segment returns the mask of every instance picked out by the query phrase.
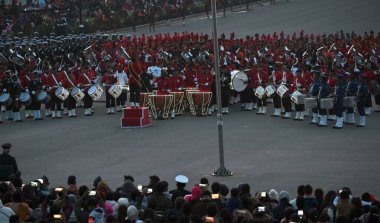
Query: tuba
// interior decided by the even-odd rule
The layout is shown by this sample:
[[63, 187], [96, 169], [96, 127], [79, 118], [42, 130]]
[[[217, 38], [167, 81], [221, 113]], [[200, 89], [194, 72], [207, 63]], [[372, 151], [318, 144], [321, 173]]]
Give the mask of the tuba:
[[16, 52], [11, 49], [10, 48], [10, 52], [11, 54], [8, 59], [12, 62], [18, 65], [19, 66], [23, 66], [25, 62], [25, 61], [24, 57], [23, 57]]
[[83, 52], [86, 62], [88, 62], [90, 66], [96, 66], [97, 64], [97, 60], [95, 55], [91, 48], [92, 46], [90, 45], [89, 47], [85, 48], [85, 50]]

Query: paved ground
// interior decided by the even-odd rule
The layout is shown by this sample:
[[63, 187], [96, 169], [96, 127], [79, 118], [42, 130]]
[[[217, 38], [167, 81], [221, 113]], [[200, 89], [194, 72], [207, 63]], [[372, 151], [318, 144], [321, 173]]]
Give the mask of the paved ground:
[[[127, 174], [134, 175], [138, 183], [147, 184], [149, 175], [157, 174], [174, 186], [174, 177], [178, 174], [184, 174], [190, 177], [190, 184], [195, 184], [201, 176], [208, 176], [212, 181], [217, 180], [233, 186], [241, 182], [249, 182], [254, 191], [273, 189], [286, 189], [294, 196], [297, 185], [309, 183], [314, 186], [326, 189], [336, 189], [342, 186], [350, 186], [356, 194], [368, 190], [380, 197], [380, 161], [379, 144], [380, 114], [376, 113], [368, 117], [368, 126], [364, 128], [349, 127], [337, 131], [330, 128], [318, 128], [302, 122], [272, 118], [268, 115], [260, 117], [253, 112], [244, 112], [239, 110], [238, 105], [233, 105], [231, 114], [224, 116], [224, 134], [226, 166], [234, 172], [234, 177], [214, 178], [209, 175], [219, 164], [216, 116], [203, 118], [191, 117], [187, 114], [174, 120], [166, 120], [154, 121], [152, 127], [141, 129], [120, 129], [119, 122], [121, 114], [106, 116], [103, 103], [96, 103], [96, 115], [92, 117], [65, 118], [58, 120], [45, 119], [39, 122], [28, 120], [18, 124], [6, 122], [0, 125], [0, 142], [11, 142], [14, 146], [12, 152], [17, 158], [24, 180], [31, 180], [46, 174], [55, 185], [64, 184], [68, 175], [73, 174], [78, 177], [79, 184], [90, 184], [97, 175], [103, 176], [114, 188], [122, 183], [122, 175]], [[341, 29], [349, 31], [363, 32], [367, 30], [380, 31], [380, 15], [374, 11], [380, 7], [380, 1], [368, 0], [366, 4], [353, 0], [320, 1], [302, 0], [292, 0], [288, 3], [282, 2], [273, 6], [255, 6], [253, 10], [229, 14], [219, 20], [219, 32], [229, 33], [233, 31], [238, 35], [279, 31], [283, 30], [289, 33], [303, 29], [307, 32], [334, 32]], [[211, 19], [193, 17], [185, 26], [179, 23], [172, 23], [167, 26], [158, 27], [160, 32], [190, 31], [195, 32], [207, 32], [210, 28]], [[143, 29], [136, 33], [141, 34]], [[83, 114], [82, 109], [78, 111]]]

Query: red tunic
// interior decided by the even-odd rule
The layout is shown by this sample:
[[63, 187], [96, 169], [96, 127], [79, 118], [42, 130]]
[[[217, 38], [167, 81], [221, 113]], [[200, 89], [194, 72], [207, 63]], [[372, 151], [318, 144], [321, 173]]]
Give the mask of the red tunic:
[[142, 73], [146, 70], [145, 66], [138, 62], [133, 62], [129, 63], [126, 69], [126, 72], [128, 76], [129, 81], [128, 82], [130, 85], [135, 84], [141, 84], [141, 78], [140, 78]]
[[199, 81], [199, 90], [203, 92], [211, 92], [211, 87], [213, 80], [213, 76], [210, 71], [206, 70], [207, 71], [202, 71], [202, 73], [200, 73], [198, 83]]
[[105, 89], [108, 93], [109, 88], [113, 85], [117, 83], [117, 78], [115, 72], [109, 72], [104, 74], [103, 73], [102, 79], [102, 83], [106, 84], [105, 85]]

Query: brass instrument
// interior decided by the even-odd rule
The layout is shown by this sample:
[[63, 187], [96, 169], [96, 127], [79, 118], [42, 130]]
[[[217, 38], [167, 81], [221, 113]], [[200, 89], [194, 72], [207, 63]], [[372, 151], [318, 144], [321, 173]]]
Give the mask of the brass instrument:
[[10, 52], [11, 54], [8, 59], [12, 62], [18, 65], [19, 66], [23, 66], [25, 62], [25, 58], [20, 55], [16, 52], [14, 50], [10, 49]]
[[85, 49], [83, 53], [86, 60], [90, 65], [91, 66], [96, 66], [97, 64], [98, 63], [95, 55], [91, 47], [93, 46], [90, 46], [86, 48]]

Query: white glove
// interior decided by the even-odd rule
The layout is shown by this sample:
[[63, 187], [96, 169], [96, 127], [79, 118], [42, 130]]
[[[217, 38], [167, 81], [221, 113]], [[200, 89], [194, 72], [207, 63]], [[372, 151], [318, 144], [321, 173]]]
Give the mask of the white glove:
[[178, 90], [182, 91], [182, 88], [178, 88]]
[[80, 84], [77, 84], [78, 89], [80, 86]]
[[195, 78], [194, 77], [194, 81], [197, 81], [199, 79]]
[[3, 89], [3, 93], [6, 93], [8, 91], [5, 89]]
[[29, 90], [27, 89], [24, 90], [28, 93], [29, 93]]
[[157, 88], [157, 83], [158, 82], [154, 83], [154, 87]]
[[58, 72], [59, 72], [63, 69], [61, 68], [62, 67], [58, 68]]
[[44, 90], [46, 88], [43, 84], [42, 89]]
[[172, 91], [169, 89], [166, 91], [170, 93]]
[[205, 86], [208, 86], [210, 84], [206, 83], [205, 82]]
[[59, 85], [62, 86], [62, 82], [59, 82]]
[[53, 89], [50, 87], [48, 87], [49, 92], [51, 90]]
[[33, 94], [31, 95], [35, 95], [36, 92], [34, 91], [30, 92]]

